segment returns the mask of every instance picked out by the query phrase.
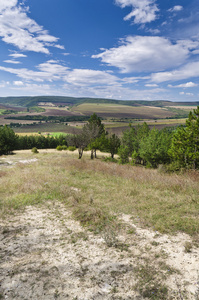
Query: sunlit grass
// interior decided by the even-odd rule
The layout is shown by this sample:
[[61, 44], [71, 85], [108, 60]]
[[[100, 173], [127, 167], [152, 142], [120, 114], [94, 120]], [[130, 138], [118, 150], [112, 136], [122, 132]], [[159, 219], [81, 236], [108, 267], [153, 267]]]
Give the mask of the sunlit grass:
[[[0, 172], [1, 197], [0, 204], [1, 211], [4, 216], [15, 209], [22, 208], [27, 205], [42, 203], [46, 201], [62, 201], [70, 208], [81, 222], [92, 224], [92, 218], [98, 221], [105, 219], [111, 221], [111, 216], [123, 213], [131, 215], [134, 222], [138, 222], [142, 227], [149, 227], [161, 232], [174, 233], [180, 231], [193, 235], [199, 232], [199, 187], [198, 183], [199, 177], [199, 172], [192, 172], [180, 175], [159, 173], [158, 170], [146, 169], [139, 167], [135, 167], [128, 165], [118, 165], [114, 163], [106, 163], [98, 159], [92, 161], [86, 154], [82, 160], [78, 160], [75, 154], [69, 154], [64, 152], [46, 154], [40, 153], [36, 156], [39, 161], [29, 164], [17, 164], [11, 168], [4, 167]], [[89, 216], [91, 216], [88, 222], [84, 219]], [[35, 157], [31, 153], [30, 158]], [[19, 151], [16, 155], [20, 155]]]

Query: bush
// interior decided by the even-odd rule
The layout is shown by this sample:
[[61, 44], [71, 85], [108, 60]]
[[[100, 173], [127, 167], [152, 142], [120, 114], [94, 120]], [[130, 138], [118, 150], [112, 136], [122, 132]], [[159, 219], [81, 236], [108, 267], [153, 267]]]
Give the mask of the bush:
[[76, 147], [74, 146], [69, 146], [68, 149], [70, 151], [75, 151], [76, 149]]
[[56, 150], [61, 151], [63, 150], [63, 146], [59, 145], [56, 147]]
[[39, 153], [38, 149], [35, 147], [33, 147], [31, 151], [31, 152], [35, 154]]
[[66, 145], [63, 145], [62, 148], [62, 150], [67, 150], [68, 149]]
[[105, 157], [104, 156], [103, 161], [108, 162], [112, 162], [116, 163], [119, 161], [117, 159], [110, 157]]

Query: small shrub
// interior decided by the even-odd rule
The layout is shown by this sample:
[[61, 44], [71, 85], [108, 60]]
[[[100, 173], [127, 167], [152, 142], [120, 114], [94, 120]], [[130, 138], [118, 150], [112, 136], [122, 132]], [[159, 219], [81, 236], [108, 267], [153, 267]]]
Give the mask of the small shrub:
[[61, 151], [63, 150], [63, 146], [59, 145], [56, 147], [56, 150]]
[[63, 145], [62, 148], [62, 150], [67, 150], [68, 149], [66, 145]]
[[76, 147], [74, 146], [69, 146], [68, 149], [70, 151], [75, 151], [76, 149]]
[[33, 147], [31, 151], [31, 152], [35, 154], [39, 153], [38, 149], [35, 147]]
[[185, 249], [184, 248], [185, 253], [190, 253], [192, 249], [192, 243], [186, 241], [184, 245], [184, 247]]
[[117, 159], [110, 157], [106, 157], [102, 159], [104, 160], [102, 161], [108, 162], [112, 162], [116, 163], [119, 161]]

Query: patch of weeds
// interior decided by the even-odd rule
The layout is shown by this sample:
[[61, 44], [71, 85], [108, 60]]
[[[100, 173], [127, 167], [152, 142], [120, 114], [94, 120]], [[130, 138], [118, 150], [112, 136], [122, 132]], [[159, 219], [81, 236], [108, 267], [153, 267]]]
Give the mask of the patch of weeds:
[[160, 260], [159, 265], [162, 271], [163, 270], [168, 272], [168, 274], [175, 274], [173, 273], [178, 274], [180, 273], [180, 271], [168, 265], [164, 262], [162, 260], [161, 262]]
[[145, 287], [142, 291], [142, 295], [144, 298], [155, 299], [153, 300], [157, 299], [157, 300], [161, 299], [165, 300], [167, 298], [168, 292], [168, 288], [166, 286], [158, 284], [157, 286], [151, 286], [149, 285], [145, 286]]
[[186, 297], [186, 292], [182, 290], [180, 285], [175, 278], [177, 289], [178, 289], [178, 293], [177, 291], [180, 300], [188, 299]]
[[87, 237], [86, 233], [82, 232], [77, 233], [71, 234], [70, 239], [71, 243], [75, 243], [74, 244], [80, 239], [84, 240], [82, 241], [87, 241], [88, 239], [88, 235]]
[[59, 297], [59, 293], [57, 289], [56, 289], [54, 294], [54, 298], [57, 299]]
[[117, 237], [116, 232], [113, 228], [109, 227], [106, 227], [102, 235], [103, 238], [105, 242], [108, 247], [116, 247], [117, 243], [118, 245], [118, 241]]
[[199, 248], [199, 236], [195, 236], [193, 239], [193, 245], [197, 248]]
[[159, 253], [160, 256], [165, 259], [168, 258], [168, 254], [162, 249]]
[[124, 243], [120, 242], [117, 237], [117, 227], [115, 226], [116, 227], [110, 226], [106, 226], [102, 234], [102, 236], [105, 242], [108, 247], [114, 247], [122, 251], [128, 251], [129, 245]]
[[194, 296], [195, 296], [195, 300], [199, 300], [199, 273], [198, 271], [197, 283], [196, 284], [197, 288]]
[[9, 228], [5, 227], [4, 226], [2, 233], [3, 234], [8, 234], [10, 232]]
[[75, 207], [73, 211], [73, 215], [77, 221], [78, 220], [81, 224], [81, 225], [86, 226], [91, 230], [95, 232], [95, 233], [99, 233], [103, 231], [103, 230], [107, 225], [108, 224], [114, 223], [114, 221], [115, 217], [110, 215], [102, 208], [97, 207], [86, 204], [81, 204], [76, 207]]
[[136, 228], [134, 227], [132, 227], [127, 230], [127, 234], [135, 234], [136, 232]]
[[156, 233], [154, 236], [154, 238], [157, 238], [161, 236], [159, 233]]
[[185, 253], [189, 253], [193, 250], [192, 249], [193, 246], [191, 242], [186, 241], [184, 245], [184, 251]]
[[102, 160], [105, 162], [111, 162], [116, 163], [119, 161], [117, 159], [110, 157], [104, 157]]
[[135, 268], [134, 269], [138, 277], [138, 283], [136, 284], [136, 288], [144, 298], [155, 299], [153, 300], [167, 299], [168, 293], [168, 288], [164, 285], [161, 282], [159, 278], [158, 280], [157, 274], [162, 275], [163, 274], [159, 274], [155, 268], [152, 268], [146, 261], [146, 265], [141, 265]]
[[150, 247], [152, 246], [147, 245], [146, 244], [145, 249], [148, 253], [152, 248]]
[[120, 250], [121, 251], [128, 251], [129, 249], [129, 245], [125, 243], [118, 242], [118, 245], [117, 243], [116, 248]]
[[159, 244], [158, 242], [154, 241], [153, 242], [152, 240], [151, 245], [156, 246], [160, 245]]
[[111, 293], [117, 293], [117, 288], [115, 287], [113, 287], [111, 291]]

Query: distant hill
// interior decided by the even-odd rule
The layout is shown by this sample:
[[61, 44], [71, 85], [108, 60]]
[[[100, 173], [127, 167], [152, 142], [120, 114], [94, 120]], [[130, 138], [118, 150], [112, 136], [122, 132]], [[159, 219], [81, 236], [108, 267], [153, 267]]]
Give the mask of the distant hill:
[[197, 102], [176, 102], [161, 100], [152, 101], [140, 100], [128, 100], [130, 101], [124, 100], [117, 100], [98, 98], [80, 98], [60, 96], [36, 96], [34, 97], [25, 96], [21, 97], [0, 97], [0, 103], [4, 104], [5, 105], [25, 107], [29, 107], [36, 106], [41, 102], [50, 102], [59, 105], [70, 105], [72, 106], [81, 104], [86, 103], [103, 103], [116, 104], [132, 106], [155, 106], [157, 107], [172, 106], [182, 105], [187, 106], [192, 106], [199, 105], [199, 101]]

